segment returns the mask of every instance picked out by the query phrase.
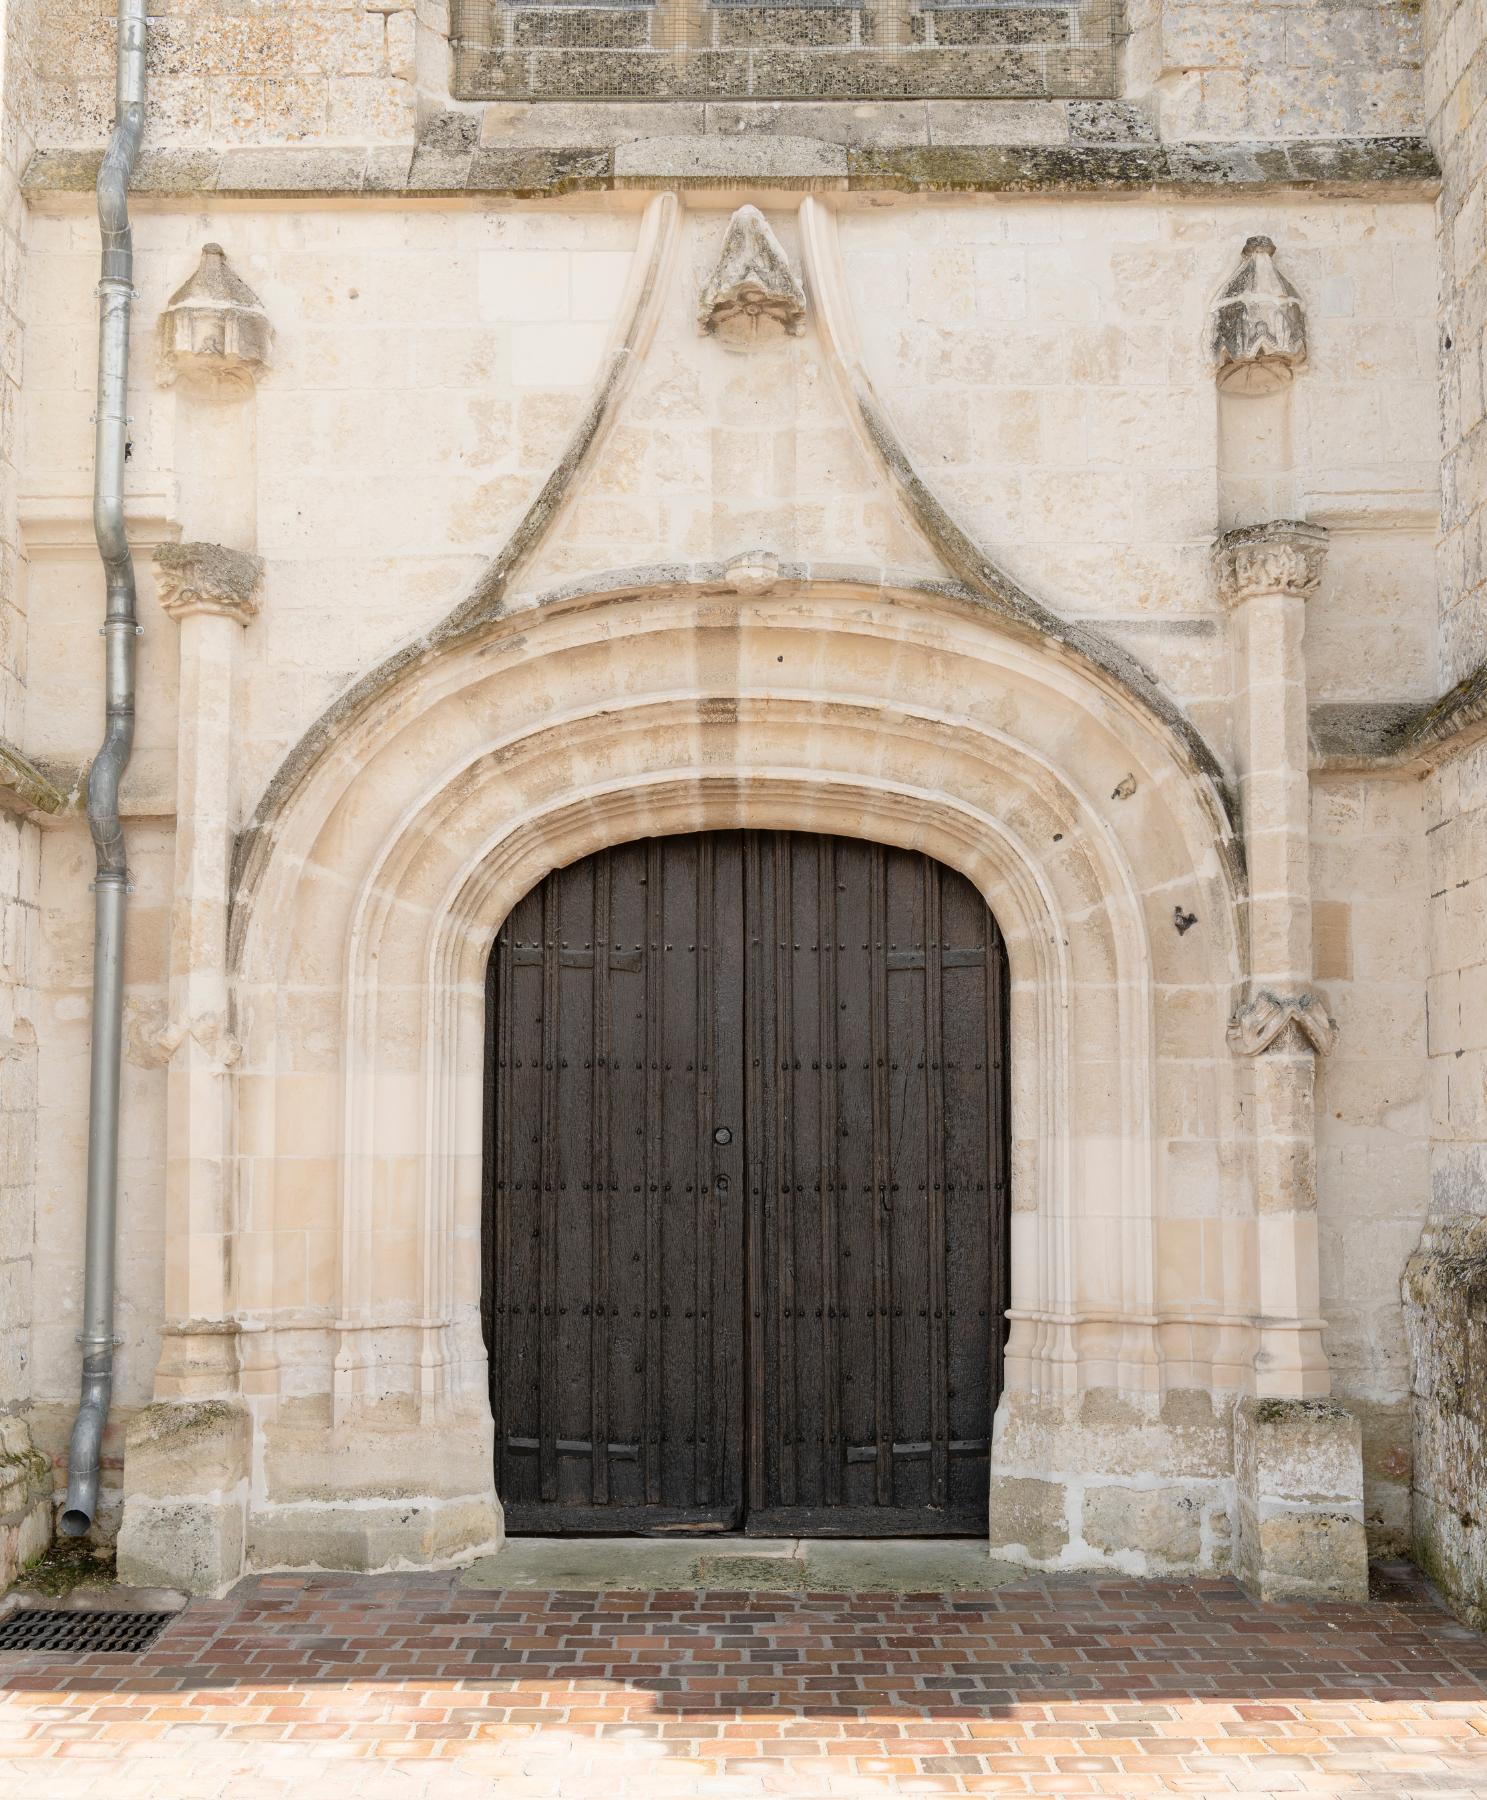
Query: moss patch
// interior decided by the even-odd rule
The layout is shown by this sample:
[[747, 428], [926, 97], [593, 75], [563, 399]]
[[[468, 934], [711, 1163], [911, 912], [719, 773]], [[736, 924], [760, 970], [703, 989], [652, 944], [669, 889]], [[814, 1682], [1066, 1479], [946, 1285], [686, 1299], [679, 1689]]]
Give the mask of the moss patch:
[[84, 1539], [58, 1537], [44, 1554], [25, 1565], [16, 1586], [54, 1597], [63, 1597], [81, 1588], [104, 1588], [116, 1584], [115, 1552], [111, 1546], [97, 1546]]
[[239, 1410], [219, 1399], [197, 1402], [168, 1402], [152, 1405], [139, 1416], [139, 1426], [143, 1436], [157, 1442], [188, 1434], [210, 1433], [227, 1424], [237, 1416]]

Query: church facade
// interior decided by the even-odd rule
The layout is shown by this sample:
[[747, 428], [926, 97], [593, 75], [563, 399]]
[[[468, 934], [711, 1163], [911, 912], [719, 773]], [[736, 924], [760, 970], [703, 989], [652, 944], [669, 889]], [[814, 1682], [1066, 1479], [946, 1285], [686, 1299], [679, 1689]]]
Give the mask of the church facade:
[[[1487, 1267], [1487, 603], [1482, 590], [1484, 233], [1479, 115], [1487, 15], [1476, 0], [715, 6], [189, 0], [94, 13], [17, 0], [6, 11], [0, 791], [4, 1542], [13, 1563], [63, 1525], [116, 1538], [124, 1578], [217, 1593], [251, 1569], [439, 1566], [489, 1552], [508, 1530], [969, 1535], [1028, 1567], [1236, 1573], [1263, 1596], [1366, 1595], [1368, 1554], [1411, 1550], [1470, 1618], [1487, 1606], [1487, 1541], [1469, 1497], [1487, 1469], [1479, 1284]], [[117, 1121], [99, 1091], [117, 1044]]]

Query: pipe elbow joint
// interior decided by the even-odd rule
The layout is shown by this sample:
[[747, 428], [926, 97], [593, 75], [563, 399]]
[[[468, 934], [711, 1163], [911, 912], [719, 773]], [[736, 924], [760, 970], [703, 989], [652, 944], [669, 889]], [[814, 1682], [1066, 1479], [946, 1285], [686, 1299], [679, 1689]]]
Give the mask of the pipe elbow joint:
[[93, 507], [93, 519], [94, 531], [100, 554], [106, 566], [117, 565], [129, 556], [123, 495], [116, 492], [96, 494]]
[[89, 1367], [86, 1362], [82, 1380], [82, 1396], [69, 1441], [67, 1494], [59, 1525], [64, 1535], [75, 1538], [85, 1537], [96, 1517], [100, 1482], [102, 1441], [111, 1398], [112, 1370]]

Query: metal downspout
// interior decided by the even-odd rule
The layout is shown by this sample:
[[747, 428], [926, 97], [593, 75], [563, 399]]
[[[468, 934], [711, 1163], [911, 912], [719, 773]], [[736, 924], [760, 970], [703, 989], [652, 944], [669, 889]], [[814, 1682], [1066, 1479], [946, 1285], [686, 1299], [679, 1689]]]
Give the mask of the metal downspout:
[[105, 574], [106, 727], [88, 777], [87, 812], [96, 856], [94, 956], [81, 1397], [69, 1444], [67, 1496], [60, 1529], [73, 1538], [86, 1535], [96, 1516], [103, 1432], [110, 1407], [113, 1374], [115, 1253], [124, 934], [128, 873], [118, 793], [134, 737], [136, 607], [134, 568], [124, 527], [123, 481], [127, 436], [127, 387], [133, 256], [127, 197], [144, 127], [146, 0], [118, 0], [116, 119], [95, 186], [102, 247], [93, 525]]

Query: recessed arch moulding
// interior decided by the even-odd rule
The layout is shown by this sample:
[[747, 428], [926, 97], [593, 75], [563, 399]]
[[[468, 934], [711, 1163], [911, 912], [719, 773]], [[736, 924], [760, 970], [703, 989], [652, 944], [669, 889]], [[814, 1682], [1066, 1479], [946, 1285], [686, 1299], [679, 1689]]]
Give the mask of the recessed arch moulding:
[[[788, 582], [752, 598], [687, 585], [586, 595], [509, 617], [421, 669], [329, 749], [281, 818], [238, 905], [238, 1227], [232, 1256], [243, 1397], [255, 1425], [248, 1541], [255, 1562], [382, 1559], [365, 1534], [393, 1531], [399, 1555], [451, 1553], [499, 1532], [479, 1309], [484, 961], [504, 912], [544, 874], [606, 844], [656, 834], [751, 825], [863, 836], [928, 851], [975, 881], [1006, 932], [1012, 973], [1014, 1208], [1008, 1391], [997, 1427], [1005, 1545], [1038, 1557], [1066, 1525], [1072, 1482], [1164, 1473], [1175, 1525], [1225, 1512], [1224, 1396], [1246, 1389], [1254, 1353], [1252, 1221], [1225, 1030], [1238, 973], [1235, 882], [1212, 793], [1143, 709], [1071, 664], [994, 630], [973, 601], [940, 593]], [[1207, 1548], [1182, 1539], [1168, 1560], [1198, 1562]], [[1178, 905], [1201, 923], [1180, 935], [1171, 922]]]
[[[565, 460], [466, 603], [346, 696], [288, 761], [244, 837], [235, 878], [228, 977], [237, 1039], [229, 1241], [186, 1251], [227, 1261], [228, 1318], [173, 1320], [152, 1407], [130, 1435], [121, 1555], [136, 1575], [154, 1571], [151, 1545], [199, 1545], [192, 1586], [222, 1587], [246, 1566], [397, 1566], [468, 1557], [500, 1540], [479, 1290], [485, 965], [497, 927], [514, 902], [551, 870], [617, 841], [716, 828], [783, 828], [869, 838], [926, 852], [963, 872], [982, 892], [1006, 936], [1011, 972], [1013, 1217], [1007, 1382], [994, 1427], [991, 1538], [995, 1552], [1042, 1566], [1103, 1564], [1149, 1572], [1225, 1566], [1234, 1506], [1233, 1401], [1255, 1391], [1261, 1328], [1248, 1066], [1225, 1039], [1244, 980], [1243, 867], [1218, 764], [1145, 673], [1016, 591], [941, 509], [903, 453], [861, 367], [834, 267], [830, 221], [809, 202], [800, 222], [811, 332], [827, 357], [845, 415], [940, 576], [800, 564], [759, 549], [736, 564], [655, 565], [518, 594], [511, 578], [546, 534], [561, 542], [564, 508], [645, 354], [674, 265], [676, 203], [653, 204], [614, 344]], [[1317, 1319], [1264, 1317], [1265, 1392], [1326, 1393]]]

